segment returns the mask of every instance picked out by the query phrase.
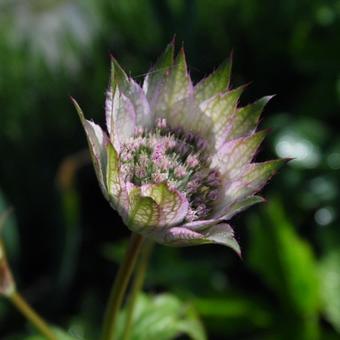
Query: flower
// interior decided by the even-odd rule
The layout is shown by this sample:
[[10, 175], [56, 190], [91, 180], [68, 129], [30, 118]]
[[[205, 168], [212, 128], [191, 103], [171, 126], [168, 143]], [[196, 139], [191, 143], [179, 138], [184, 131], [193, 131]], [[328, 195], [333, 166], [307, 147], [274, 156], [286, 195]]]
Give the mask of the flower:
[[252, 205], [263, 201], [262, 197], [255, 195], [280, 166], [284, 160], [275, 160], [259, 163], [252, 162], [254, 155], [265, 136], [265, 131], [256, 131], [259, 117], [265, 105], [271, 97], [265, 97], [245, 107], [238, 108], [237, 104], [244, 87], [229, 90], [230, 63], [224, 63], [211, 75], [193, 86], [188, 73], [183, 48], [174, 60], [174, 46], [171, 42], [156, 64], [146, 76], [142, 86], [138, 84], [121, 69], [116, 60], [112, 59], [111, 81], [107, 92], [105, 107], [107, 133], [94, 123], [85, 119], [79, 105], [74, 102], [86, 133], [95, 170], [104, 196], [119, 213], [128, 228], [162, 244], [177, 246], [216, 243], [228, 246], [240, 254], [240, 248], [231, 226], [225, 222], [241, 211]]

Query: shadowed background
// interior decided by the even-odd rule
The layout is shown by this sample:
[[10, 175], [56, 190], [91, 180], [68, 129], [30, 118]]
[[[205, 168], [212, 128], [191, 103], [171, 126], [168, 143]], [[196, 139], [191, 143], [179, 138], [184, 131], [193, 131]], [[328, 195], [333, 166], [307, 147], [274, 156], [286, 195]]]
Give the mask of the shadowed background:
[[[0, 212], [11, 206], [15, 209], [3, 233], [19, 289], [48, 320], [85, 339], [96, 339], [106, 299], [129, 233], [117, 215], [103, 198], [88, 158], [85, 134], [68, 96], [76, 97], [87, 117], [103, 124], [104, 97], [109, 75], [110, 54], [114, 55], [128, 73], [141, 83], [145, 73], [175, 34], [177, 47], [184, 45], [192, 78], [197, 81], [211, 72], [234, 51], [232, 86], [250, 83], [240, 102], [244, 105], [268, 94], [277, 94], [263, 112], [261, 128], [271, 127], [271, 132], [262, 147], [258, 159], [293, 157], [293, 161], [283, 168], [263, 192], [268, 202], [250, 209], [232, 221], [245, 257], [241, 261], [231, 250], [218, 246], [175, 249], [156, 246], [144, 287], [151, 294], [169, 292], [201, 320], [210, 339], [338, 339], [340, 335], [340, 242], [339, 217], [340, 151], [339, 120], [340, 84], [340, 1], [250, 0], [177, 0], [25, 1], [1, 0], [0, 8]], [[33, 331], [3, 298], [0, 302], [0, 339], [26, 339]], [[161, 329], [152, 339], [167, 339]], [[171, 308], [165, 304], [165, 313], [172, 313]], [[197, 339], [204, 337], [183, 331]]]

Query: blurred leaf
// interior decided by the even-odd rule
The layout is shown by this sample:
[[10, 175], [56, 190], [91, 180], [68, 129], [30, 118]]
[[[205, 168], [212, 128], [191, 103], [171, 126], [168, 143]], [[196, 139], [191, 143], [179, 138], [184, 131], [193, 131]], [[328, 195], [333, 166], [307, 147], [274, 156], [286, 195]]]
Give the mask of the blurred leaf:
[[[77, 336], [72, 336], [65, 331], [60, 329], [60, 328], [53, 327], [51, 328], [55, 335], [57, 340], [79, 340], [79, 337]], [[24, 340], [46, 340], [46, 337], [41, 335], [34, 335], [30, 336], [25, 336]]]
[[[173, 339], [181, 335], [186, 334], [190, 339], [197, 340], [205, 340], [206, 336], [202, 326], [192, 306], [185, 304], [174, 295], [167, 294], [163, 294], [155, 296], [149, 296], [142, 294], [138, 297], [134, 313], [130, 340], [161, 340]], [[117, 340], [122, 336], [123, 329], [125, 322], [125, 309], [119, 316], [117, 332]]]
[[322, 303], [323, 311], [327, 320], [331, 323], [338, 333], [340, 333], [340, 248], [331, 251], [322, 258], [319, 265], [320, 272], [321, 290]]
[[241, 322], [241, 326], [244, 330], [247, 325], [264, 328], [269, 326], [272, 321], [272, 317], [267, 307], [263, 305], [260, 301], [256, 301], [252, 298], [234, 295], [230, 296], [223, 295], [217, 298], [199, 298], [193, 300], [193, 304], [201, 317], [209, 319], [222, 319], [223, 321], [224, 329], [226, 323], [232, 324], [235, 329], [235, 322]]
[[287, 320], [291, 317], [291, 322], [296, 323], [302, 332], [301, 336], [306, 339], [313, 339], [317, 337], [318, 331], [318, 327], [317, 318], [319, 306], [319, 279], [316, 265], [312, 251], [308, 243], [300, 238], [296, 233], [293, 227], [287, 219], [283, 208], [278, 200], [269, 200], [269, 202], [260, 218], [254, 215], [249, 221], [251, 239], [249, 252], [247, 257], [250, 266], [258, 272], [266, 283], [277, 293], [279, 299]]

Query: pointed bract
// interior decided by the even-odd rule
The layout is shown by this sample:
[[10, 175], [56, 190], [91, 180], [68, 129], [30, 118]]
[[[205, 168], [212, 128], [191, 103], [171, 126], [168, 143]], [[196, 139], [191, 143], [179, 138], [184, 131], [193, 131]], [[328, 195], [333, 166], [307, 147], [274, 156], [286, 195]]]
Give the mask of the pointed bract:
[[190, 229], [183, 227], [175, 227], [165, 230], [158, 231], [155, 235], [155, 239], [159, 242], [169, 246], [185, 246], [205, 244], [211, 244], [209, 243], [220, 244], [229, 247], [235, 251], [240, 257], [241, 253], [241, 250], [239, 245], [234, 236], [234, 232], [230, 225], [225, 223], [221, 223], [210, 227], [205, 230], [201, 232], [194, 231]]
[[171, 42], [167, 47], [159, 59], [146, 76], [143, 85], [143, 89], [149, 101], [153, 102], [158, 95], [160, 90], [164, 83], [165, 76], [169, 73], [173, 65], [174, 51], [174, 42]]
[[277, 171], [285, 162], [285, 160], [275, 160], [261, 163], [253, 163], [248, 165], [243, 168], [241, 172], [239, 177], [235, 179], [231, 182], [227, 186], [224, 193], [223, 198], [220, 203], [216, 208], [215, 212], [214, 217], [219, 217], [224, 216], [229, 214], [229, 210], [231, 205], [239, 202], [256, 193], [260, 191], [267, 182]]
[[265, 106], [270, 100], [274, 96], [267, 96], [260, 99], [255, 102], [244, 107], [238, 110], [237, 114], [235, 115], [235, 119], [233, 120], [232, 127], [225, 140], [231, 140], [252, 133], [256, 128], [261, 114]]
[[261, 144], [267, 131], [263, 130], [254, 134], [250, 136], [243, 137], [224, 143], [213, 157], [212, 160], [212, 166], [218, 168], [221, 174], [228, 180], [232, 179], [240, 173], [243, 166], [251, 161], [260, 144]]
[[97, 177], [102, 191], [106, 199], [108, 199], [107, 188], [104, 180], [106, 176], [105, 174], [107, 158], [106, 157], [106, 146], [108, 142], [108, 139], [106, 135], [98, 125], [85, 119], [84, 115], [80, 107], [76, 101], [72, 98], [71, 98], [76, 109], [85, 131], [89, 147], [90, 153], [94, 166]]
[[234, 236], [234, 232], [230, 225], [225, 223], [221, 223], [209, 228], [204, 235], [205, 240], [209, 242], [210, 243], [215, 243], [227, 246], [234, 250], [240, 257], [241, 255], [241, 250], [239, 245], [237, 241]]
[[116, 150], [110, 142], [106, 147], [107, 153], [107, 161], [106, 178], [106, 182], [107, 192], [110, 200], [115, 208], [119, 203], [117, 201], [117, 197], [120, 191], [121, 191], [119, 173], [119, 157]]
[[133, 186], [128, 194], [129, 199], [128, 216], [127, 225], [134, 230], [141, 232], [145, 232], [152, 228], [156, 227], [159, 223], [160, 217], [158, 206], [156, 202], [150, 197], [142, 196], [141, 188]]
[[111, 57], [111, 71], [110, 86], [114, 92], [117, 86], [119, 87], [120, 91], [125, 92], [129, 90], [129, 86], [128, 77], [124, 70], [122, 68], [114, 57]]
[[219, 93], [224, 92], [229, 88], [230, 79], [231, 73], [232, 59], [230, 56], [230, 59], [221, 64], [212, 74], [198, 83], [195, 87], [195, 96], [198, 102], [202, 102], [210, 98]]
[[183, 221], [187, 214], [189, 204], [185, 196], [176, 190], [170, 190], [165, 183], [160, 183], [162, 184], [145, 185], [141, 188], [143, 195], [147, 197], [151, 197], [158, 205], [159, 209], [159, 221], [158, 226], [163, 227], [168, 227], [172, 226], [177, 225]]
[[235, 203], [228, 208], [228, 212], [224, 215], [223, 214], [223, 219], [228, 220], [232, 218], [232, 217], [246, 209], [256, 204], [265, 202], [264, 198], [260, 196], [251, 196], [239, 202]]
[[180, 101], [186, 98], [191, 94], [192, 90], [192, 86], [190, 78], [187, 72], [187, 69], [184, 52], [182, 50], [177, 56], [171, 69], [166, 74], [164, 77], [163, 82], [158, 90], [157, 96], [150, 100], [150, 106], [154, 113], [156, 117], [164, 117], [168, 119], [171, 125], [172, 113], [172, 109], [175, 104]]
[[238, 101], [244, 89], [243, 86], [236, 89], [224, 93], [220, 93], [201, 103], [200, 108], [204, 113], [207, 116], [211, 119], [212, 123], [213, 134], [215, 139], [215, 150], [219, 149], [226, 139], [226, 135], [233, 125], [234, 116], [236, 112], [237, 106]]

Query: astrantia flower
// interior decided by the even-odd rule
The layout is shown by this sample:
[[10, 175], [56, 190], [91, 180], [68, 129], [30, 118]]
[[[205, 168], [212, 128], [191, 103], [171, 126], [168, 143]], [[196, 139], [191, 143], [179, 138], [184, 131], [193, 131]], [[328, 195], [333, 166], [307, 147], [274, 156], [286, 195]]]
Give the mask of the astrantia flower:
[[94, 123], [85, 119], [80, 107], [75, 104], [86, 132], [96, 172], [103, 194], [131, 230], [166, 245], [189, 245], [215, 243], [227, 245], [240, 254], [240, 249], [230, 225], [225, 222], [237, 213], [256, 203], [264, 200], [256, 194], [282, 163], [282, 159], [260, 163], [251, 162], [265, 135], [264, 131], [257, 132], [256, 128], [260, 114], [270, 97], [265, 97], [243, 108], [236, 107], [243, 88], [229, 90], [230, 64], [225, 63], [211, 75], [194, 86], [188, 73], [183, 49], [173, 61], [173, 44], [170, 44], [160, 59], [146, 76], [142, 87], [124, 73], [116, 61], [112, 60], [112, 74], [105, 105], [107, 133]]

